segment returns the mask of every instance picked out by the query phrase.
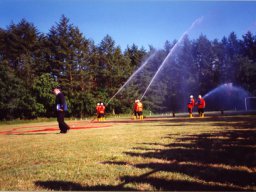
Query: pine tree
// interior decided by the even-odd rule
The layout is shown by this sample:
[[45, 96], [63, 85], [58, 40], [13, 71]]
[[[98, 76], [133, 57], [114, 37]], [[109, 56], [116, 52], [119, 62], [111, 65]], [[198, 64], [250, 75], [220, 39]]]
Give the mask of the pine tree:
[[214, 78], [214, 71], [213, 69], [215, 58], [212, 45], [210, 41], [208, 40], [206, 36], [202, 35], [201, 35], [198, 40], [194, 43], [194, 61], [196, 65], [197, 69], [196, 75], [198, 75], [198, 77], [197, 82], [199, 87], [200, 93], [207, 93], [210, 88], [210, 90], [215, 87]]
[[249, 31], [244, 35], [241, 37], [243, 37], [242, 44], [243, 52], [242, 50], [243, 56], [247, 57], [253, 61], [255, 62], [256, 60], [256, 35], [252, 36], [254, 35]]
[[32, 118], [36, 117], [35, 110], [36, 105], [36, 101], [35, 99], [28, 90], [23, 82], [20, 78], [16, 77], [15, 72], [12, 68], [10, 68], [7, 61], [6, 60], [4, 61], [0, 61], [0, 120], [6, 119], [7, 120], [18, 118]]
[[35, 72], [37, 68], [38, 60], [36, 56], [36, 52], [38, 52], [39, 48], [38, 43], [40, 34], [36, 28], [33, 24], [28, 22], [23, 18], [17, 25], [13, 23], [7, 28], [5, 36], [5, 47], [3, 51], [3, 58], [8, 61], [9, 65], [13, 68], [18, 76], [23, 79], [27, 87], [31, 87], [32, 82], [35, 76], [36, 76]]
[[256, 36], [253, 36], [251, 32], [247, 32], [243, 37], [243, 39], [241, 43], [242, 49], [242, 53], [243, 57], [238, 61], [237, 70], [237, 80], [241, 86], [245, 88], [247, 90], [254, 95], [256, 95], [256, 86], [254, 82], [256, 81]]

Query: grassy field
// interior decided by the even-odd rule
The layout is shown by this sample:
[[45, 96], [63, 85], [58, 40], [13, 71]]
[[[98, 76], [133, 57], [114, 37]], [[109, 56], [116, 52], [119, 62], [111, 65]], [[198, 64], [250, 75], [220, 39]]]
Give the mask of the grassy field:
[[58, 134], [57, 122], [40, 122], [35, 123], [0, 125], [0, 190], [77, 190], [157, 190], [179, 190], [186, 191], [190, 190], [219, 191], [256, 191], [256, 115], [237, 115], [235, 116], [209, 116], [205, 118], [196, 118], [190, 119], [186, 117], [166, 118], [148, 118], [143, 121], [132, 121], [128, 119], [110, 119], [101, 123], [92, 123], [88, 121], [67, 121], [72, 128], [68, 134]]

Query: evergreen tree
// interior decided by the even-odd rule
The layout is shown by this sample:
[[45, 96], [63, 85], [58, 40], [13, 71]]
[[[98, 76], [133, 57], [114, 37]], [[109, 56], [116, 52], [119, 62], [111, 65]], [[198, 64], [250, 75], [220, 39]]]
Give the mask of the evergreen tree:
[[244, 35], [243, 36], [242, 44], [243, 52], [242, 50], [243, 56], [247, 57], [251, 60], [255, 62], [256, 60], [256, 38], [255, 34], [253, 37], [253, 34], [249, 31]]
[[245, 88], [251, 93], [254, 95], [256, 95], [256, 86], [254, 82], [256, 81], [256, 36], [253, 36], [251, 32], [247, 32], [243, 37], [242, 43], [242, 53], [243, 57], [238, 61], [239, 63], [237, 71], [237, 78], [240, 85]]
[[84, 102], [86, 98], [81, 97], [80, 94], [85, 94], [83, 92], [87, 90], [86, 82], [88, 78], [86, 71], [88, 70], [89, 52], [89, 41], [85, 39], [79, 29], [71, 24], [69, 24], [69, 19], [64, 16], [62, 16], [59, 23], [55, 26], [52, 27], [48, 36], [50, 53], [49, 57], [49, 61], [51, 68], [51, 73], [57, 80], [63, 88], [63, 92], [66, 94], [66, 98], [70, 105], [70, 112], [75, 116], [79, 116], [85, 112], [84, 105], [79, 105], [78, 108], [76, 103]]
[[229, 35], [228, 40], [228, 47], [227, 47], [229, 62], [226, 63], [227, 67], [227, 69], [226, 69], [228, 72], [230, 77], [229, 80], [230, 82], [234, 82], [235, 83], [236, 81], [235, 76], [236, 78], [236, 73], [237, 69], [239, 66], [239, 59], [241, 56], [241, 44], [234, 32], [233, 32]]
[[34, 77], [36, 76], [35, 71], [38, 65], [38, 60], [35, 53], [39, 51], [38, 41], [39, 43], [39, 32], [33, 24], [28, 22], [23, 18], [17, 25], [13, 23], [7, 28], [4, 39], [5, 42], [3, 52], [3, 59], [7, 60], [10, 66], [14, 69], [16, 74], [22, 79], [27, 87], [30, 88]]
[[[137, 71], [137, 70], [145, 61], [149, 56], [148, 57], [147, 53], [144, 48], [139, 49], [134, 43], [131, 47], [126, 47], [128, 48], [124, 51], [124, 55], [129, 61], [129, 65], [127, 68], [126, 74], [128, 75], [127, 78], [128, 79], [133, 73]], [[147, 71], [150, 70], [146, 68], [151, 65], [149, 64], [147, 64], [141, 71], [140, 73], [136, 74], [135, 78], [134, 76], [128, 88], [130, 90], [134, 93], [131, 99], [134, 100], [134, 99], [138, 99], [143, 93], [143, 88], [145, 88], [145, 85], [149, 83], [149, 78], [148, 80], [149, 74], [148, 76]], [[128, 96], [126, 97], [131, 97], [131, 96], [128, 92]]]
[[239, 67], [240, 67], [237, 73], [238, 84], [242, 87], [250, 92], [251, 94], [256, 95], [256, 83], [255, 85], [256, 79], [256, 62], [254, 62], [246, 57], [244, 58], [239, 58], [238, 63], [239, 61]]
[[207, 92], [215, 87], [214, 76], [214, 63], [216, 59], [214, 54], [212, 45], [210, 41], [208, 40], [206, 36], [203, 35], [202, 34], [194, 44], [194, 61], [196, 65], [197, 69], [197, 71], [195, 75], [197, 75], [198, 85], [200, 93], [203, 94], [207, 93]]
[[[129, 77], [132, 72], [133, 72], [131, 66], [130, 59], [127, 55], [123, 55], [120, 48], [115, 46], [115, 43], [112, 38], [108, 35], [101, 41], [101, 42], [99, 47], [98, 47], [100, 59], [99, 58], [98, 69], [98, 73], [96, 76], [97, 80], [98, 88], [104, 92], [106, 92], [105, 96], [109, 97], [109, 98], [114, 95], [117, 90], [122, 86]], [[108, 100], [108, 98], [100, 98], [104, 100]]]
[[113, 89], [113, 86], [111, 80], [111, 76], [116, 74], [111, 73], [114, 66], [117, 63], [114, 63], [114, 53], [116, 49], [114, 40], [108, 35], [104, 37], [100, 44], [98, 48], [99, 58], [98, 66], [96, 66], [97, 73], [96, 75], [97, 87], [100, 92], [102, 92], [101, 96], [99, 96], [99, 99], [102, 101], [106, 101], [108, 98], [108, 93], [107, 93], [109, 89]]
[[16, 76], [13, 69], [10, 68], [7, 61], [6, 60], [0, 62], [0, 120], [6, 119], [6, 120], [18, 118], [32, 118], [36, 117], [35, 111], [36, 105], [36, 100], [26, 88], [26, 87], [22, 80], [17, 77]]
[[145, 57], [146, 53], [145, 49], [142, 48], [140, 49], [134, 44], [133, 43], [131, 47], [128, 46], [124, 53], [125, 56], [129, 57], [130, 61], [130, 65], [133, 69], [138, 68], [138, 67], [141, 63], [143, 58]]
[[47, 117], [51, 117], [55, 115], [55, 110], [56, 112], [55, 105], [55, 97], [52, 92], [52, 88], [58, 85], [59, 84], [55, 81], [54, 80], [49, 73], [46, 73], [36, 78], [33, 84], [33, 93], [35, 94], [37, 103], [36, 104], [36, 112], [37, 116]]
[[222, 83], [221, 80], [222, 76], [221, 71], [222, 64], [224, 60], [224, 48], [221, 42], [220, 42], [216, 39], [214, 39], [213, 43], [212, 41], [212, 45], [214, 56], [214, 58], [212, 64], [212, 68], [214, 75], [213, 87], [216, 87]]
[[[60, 84], [68, 102], [70, 116], [81, 117], [94, 114], [96, 102], [107, 102], [153, 52], [154, 56], [149, 60], [147, 64], [111, 102], [107, 108], [107, 112], [120, 113], [131, 111], [135, 99], [140, 99], [154, 75], [166, 57], [177, 42], [175, 39], [172, 43], [166, 41], [163, 49], [155, 52], [154, 46], [150, 46], [148, 51], [133, 44], [122, 53], [120, 47], [115, 45], [115, 41], [108, 34], [104, 37], [98, 46], [84, 37], [79, 28], [72, 25], [67, 17], [63, 15], [58, 23], [51, 28], [49, 33], [45, 35], [39, 32], [33, 24], [23, 19], [17, 24], [12, 23], [5, 29], [0, 28], [0, 119], [29, 118], [40, 116], [45, 116], [49, 117], [54, 115], [54, 96], [51, 92], [51, 88], [56, 84]], [[249, 31], [239, 40], [233, 31], [228, 37], [223, 37], [221, 41], [216, 40], [210, 41], [202, 34], [198, 39], [191, 41], [187, 36], [183, 38], [170, 58], [158, 75], [143, 99], [145, 109], [155, 112], [185, 111], [186, 100], [190, 94], [205, 94], [220, 84], [232, 82], [236, 85], [243, 87], [254, 95], [256, 94], [256, 36]]]
[[240, 47], [240, 43], [237, 38], [234, 32], [232, 32], [227, 39], [225, 36], [222, 40], [223, 50], [223, 57], [222, 55], [223, 60], [221, 60], [221, 70], [220, 75], [222, 76], [221, 79], [222, 83], [226, 83], [235, 82], [235, 75], [237, 60], [239, 56], [240, 58], [240, 52], [241, 48]]
[[175, 96], [175, 101], [177, 101], [177, 109], [180, 111], [186, 110], [189, 96], [199, 92], [204, 91], [205, 90], [201, 90], [201, 86], [198, 73], [198, 67], [196, 64], [193, 54], [193, 46], [191, 41], [190, 41], [188, 36], [186, 35], [183, 39], [179, 48], [176, 55], [175, 62], [176, 64], [173, 69], [174, 70], [172, 73], [173, 77], [172, 81], [176, 83], [172, 87], [175, 91], [174, 90]]
[[[24, 18], [17, 24], [12, 23], [5, 31], [1, 30], [1, 36], [0, 38], [2, 43], [0, 49], [1, 61], [4, 66], [2, 66], [6, 71], [3, 75], [3, 81], [7, 84], [4, 86], [10, 86], [4, 89], [7, 91], [2, 95], [8, 96], [11, 100], [8, 102], [6, 102], [7, 110], [5, 118], [34, 118], [36, 115], [35, 111], [36, 101], [31, 91], [33, 80], [36, 75], [37, 63], [38, 60], [35, 53], [38, 51], [38, 42], [39, 34], [36, 28], [33, 24], [28, 22]], [[9, 82], [5, 80], [9, 78]]]
[[0, 61], [4, 59], [3, 58], [5, 50], [4, 51], [5, 47], [5, 33], [6, 33], [4, 29], [0, 28]]

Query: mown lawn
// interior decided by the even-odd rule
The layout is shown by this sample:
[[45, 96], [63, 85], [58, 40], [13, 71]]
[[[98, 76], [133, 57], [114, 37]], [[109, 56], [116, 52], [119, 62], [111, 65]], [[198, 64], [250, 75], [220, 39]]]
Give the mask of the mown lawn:
[[[205, 190], [228, 191], [246, 190], [251, 191], [256, 190], [256, 115], [237, 115], [235, 116], [217, 116], [190, 119], [186, 117], [151, 119], [145, 119], [145, 121], [131, 121], [127, 119], [116, 121], [112, 119], [101, 123], [91, 123], [87, 121], [68, 121], [73, 129], [67, 134], [58, 134], [58, 130], [49, 130], [44, 128], [57, 128], [57, 122], [47, 122], [10, 125], [0, 125], [0, 190], [4, 191], [11, 190], [90, 190], [178, 190], [186, 191], [191, 190]], [[91, 126], [96, 128], [86, 129]]]

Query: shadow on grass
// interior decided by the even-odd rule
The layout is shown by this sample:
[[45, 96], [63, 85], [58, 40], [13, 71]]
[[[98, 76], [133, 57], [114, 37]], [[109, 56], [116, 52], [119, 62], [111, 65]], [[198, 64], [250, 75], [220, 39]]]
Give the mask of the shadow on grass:
[[[147, 159], [147, 162], [151, 159], [149, 163], [142, 163], [132, 164], [131, 166], [144, 170], [148, 169], [153, 170], [152, 173], [161, 172], [177, 173], [194, 178], [197, 182], [193, 182], [185, 180], [178, 180], [178, 181], [155, 177], [149, 174], [145, 176], [127, 176], [120, 178], [127, 183], [147, 183], [159, 190], [223, 190], [227, 191], [247, 190], [251, 191], [256, 189], [256, 153], [255, 149], [256, 143], [256, 130], [254, 117], [227, 117], [223, 118], [219, 118], [215, 121], [210, 120], [211, 126], [223, 126], [229, 129], [218, 132], [182, 135], [167, 135], [165, 138], [175, 139], [175, 142], [167, 144], [160, 143], [141, 143], [140, 146], [134, 147], [132, 152], [125, 152], [126, 155], [137, 158], [137, 157]], [[112, 162], [104, 162], [107, 164], [126, 165], [130, 162]], [[152, 145], [153, 149], [149, 150]], [[198, 121], [198, 119], [194, 120], [191, 121]], [[207, 122], [207, 119], [202, 120]]]
[[134, 189], [128, 188], [124, 188], [121, 186], [102, 185], [92, 186], [82, 186], [81, 184], [73, 182], [67, 181], [36, 181], [35, 184], [37, 186], [45, 189], [59, 191], [97, 191], [101, 190], [108, 191], [134, 191]]
[[[54, 190], [63, 190], [68, 191], [72, 190], [79, 191], [117, 191], [140, 190], [139, 185], [145, 184], [155, 190], [190, 191], [256, 191], [256, 153], [255, 149], [256, 143], [256, 127], [254, 117], [223, 117], [225, 118], [204, 119], [201, 121], [209, 121], [210, 126], [223, 126], [224, 129], [218, 132], [209, 132], [205, 133], [181, 135], [177, 134], [171, 134], [164, 136], [165, 139], [169, 138], [175, 142], [169, 143], [163, 143], [159, 142], [149, 143], [141, 143], [137, 146], [132, 148], [132, 152], [124, 152], [124, 154], [130, 156], [129, 160], [125, 161], [107, 161], [102, 163], [114, 166], [130, 166], [140, 170], [145, 174], [139, 175], [126, 175], [120, 176], [121, 184], [117, 186], [109, 185], [83, 186], [80, 184], [67, 181], [37, 181], [35, 184], [45, 189]], [[135, 162], [142, 159], [139, 163], [134, 163], [133, 158], [137, 158]], [[193, 119], [192, 121], [200, 121], [200, 119]], [[132, 185], [135, 188], [128, 188]], [[169, 124], [170, 128], [173, 125]], [[167, 172], [168, 177], [165, 177]]]
[[134, 177], [129, 176], [121, 178], [127, 183], [148, 183], [158, 190], [171, 191], [217, 191], [233, 191], [236, 189], [231, 187], [214, 186], [210, 186], [206, 184], [199, 183], [190, 181], [171, 180], [171, 181], [166, 179], [150, 177]]
[[237, 128], [238, 126], [242, 126], [244, 128], [249, 127], [253, 127], [251, 126], [256, 124], [256, 122], [255, 115], [247, 116], [224, 116], [226, 115], [220, 116], [214, 116], [210, 115], [212, 116], [206, 116], [205, 118], [201, 118], [196, 116], [195, 118], [182, 117], [174, 118], [170, 119], [158, 120], [158, 122], [162, 122], [167, 124], [153, 125], [154, 126], [169, 126], [171, 125], [168, 123], [176, 123], [172, 125], [171, 126], [174, 127], [183, 126], [189, 124], [198, 123], [209, 122], [213, 122], [217, 123], [214, 125], [219, 126], [225, 126], [229, 125], [226, 123], [230, 123], [237, 122], [236, 124]]

